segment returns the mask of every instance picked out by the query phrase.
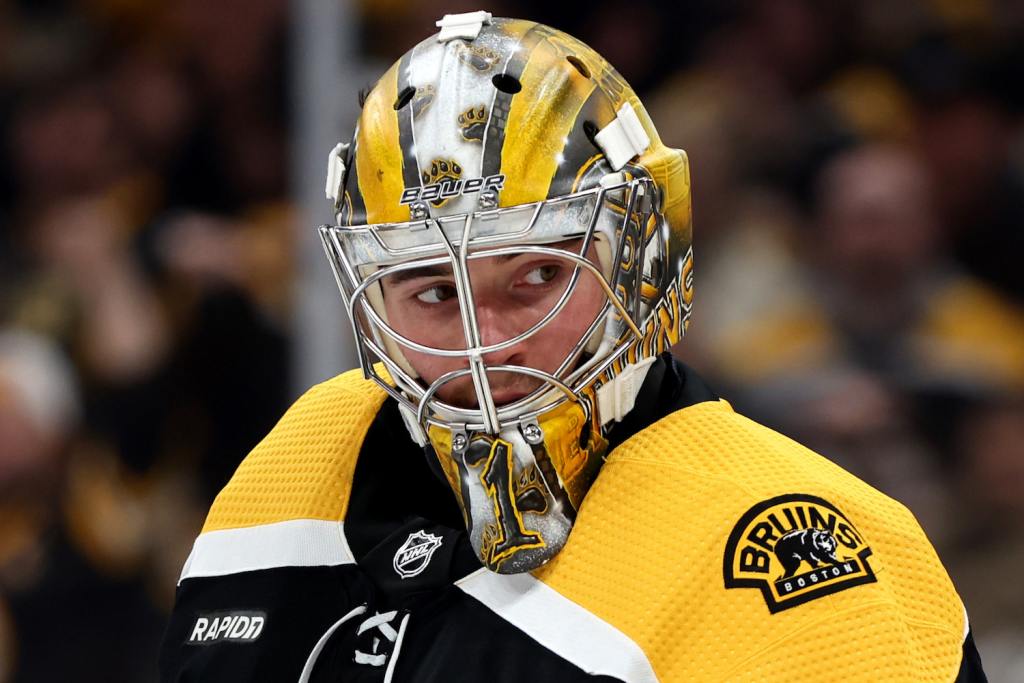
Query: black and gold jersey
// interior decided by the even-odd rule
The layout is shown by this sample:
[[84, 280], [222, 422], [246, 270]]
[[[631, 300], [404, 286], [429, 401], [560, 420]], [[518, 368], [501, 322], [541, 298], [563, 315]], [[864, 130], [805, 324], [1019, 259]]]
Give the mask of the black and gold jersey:
[[909, 511], [820, 456], [736, 413], [693, 374], [666, 355], [649, 375], [635, 410], [612, 432], [610, 455], [583, 504], [567, 545], [553, 561], [531, 574], [497, 575], [479, 566], [449, 488], [408, 437], [395, 403], [358, 373], [348, 373], [310, 389], [249, 456], [216, 500], [183, 571], [160, 662], [162, 681], [631, 681], [802, 681], [807, 680], [984, 681], [963, 605], [930, 544]]

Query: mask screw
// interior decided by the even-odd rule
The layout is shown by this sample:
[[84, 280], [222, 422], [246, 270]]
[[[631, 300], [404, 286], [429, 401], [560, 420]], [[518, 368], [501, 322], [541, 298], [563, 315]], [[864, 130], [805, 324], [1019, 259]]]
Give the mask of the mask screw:
[[533, 445], [537, 445], [543, 442], [544, 438], [543, 430], [536, 423], [526, 423], [522, 428], [523, 435], [527, 442]]
[[463, 433], [455, 433], [452, 438], [452, 452], [460, 452], [466, 449], [467, 441], [467, 436]]
[[493, 190], [488, 190], [480, 193], [479, 204], [480, 208], [486, 210], [495, 208], [498, 203], [497, 193]]
[[421, 202], [415, 202], [410, 207], [410, 212], [412, 220], [425, 220], [428, 216], [428, 212], [426, 204]]

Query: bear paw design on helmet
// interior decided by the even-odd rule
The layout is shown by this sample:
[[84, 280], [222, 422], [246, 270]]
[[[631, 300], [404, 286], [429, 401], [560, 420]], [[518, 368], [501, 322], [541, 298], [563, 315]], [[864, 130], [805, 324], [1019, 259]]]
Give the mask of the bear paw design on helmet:
[[415, 93], [411, 102], [414, 117], [418, 118], [426, 112], [435, 99], [436, 90], [433, 84], [426, 84], [415, 89]]
[[487, 121], [486, 113], [487, 109], [485, 105], [471, 107], [458, 116], [458, 123], [462, 136], [465, 140], [476, 141], [482, 141]]
[[475, 45], [463, 45], [459, 50], [459, 60], [478, 71], [487, 71], [493, 68], [498, 62], [500, 55], [494, 51], [483, 46]]
[[[461, 178], [463, 171], [462, 167], [453, 159], [447, 159], [437, 158], [432, 161], [429, 170], [422, 172], [422, 178], [424, 185], [440, 184], [449, 181], [453, 183]], [[440, 197], [430, 202], [434, 207], [441, 207], [449, 201], [450, 197]]]

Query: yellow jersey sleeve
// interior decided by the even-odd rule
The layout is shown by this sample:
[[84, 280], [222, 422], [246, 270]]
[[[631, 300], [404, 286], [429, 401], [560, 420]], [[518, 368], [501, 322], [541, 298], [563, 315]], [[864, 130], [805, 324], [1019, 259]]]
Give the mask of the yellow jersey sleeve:
[[952, 584], [921, 528], [907, 509], [806, 448], [733, 412], [725, 401], [701, 403], [673, 413], [624, 442], [610, 456], [586, 500], [564, 551], [535, 576], [632, 638], [646, 654], [660, 681], [762, 681], [835, 680], [950, 681], [957, 675], [966, 627], [964, 610]]

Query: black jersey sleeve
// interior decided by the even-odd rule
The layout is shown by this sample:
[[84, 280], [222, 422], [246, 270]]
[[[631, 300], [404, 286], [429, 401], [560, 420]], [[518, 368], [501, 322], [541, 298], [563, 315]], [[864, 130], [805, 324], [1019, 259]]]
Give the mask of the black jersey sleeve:
[[336, 567], [283, 567], [222, 576], [190, 578], [182, 582], [177, 589], [176, 602], [162, 644], [159, 665], [161, 683], [257, 681], [276, 682], [298, 680], [304, 664], [320, 637], [355, 605], [364, 604], [369, 598], [352, 565]]

